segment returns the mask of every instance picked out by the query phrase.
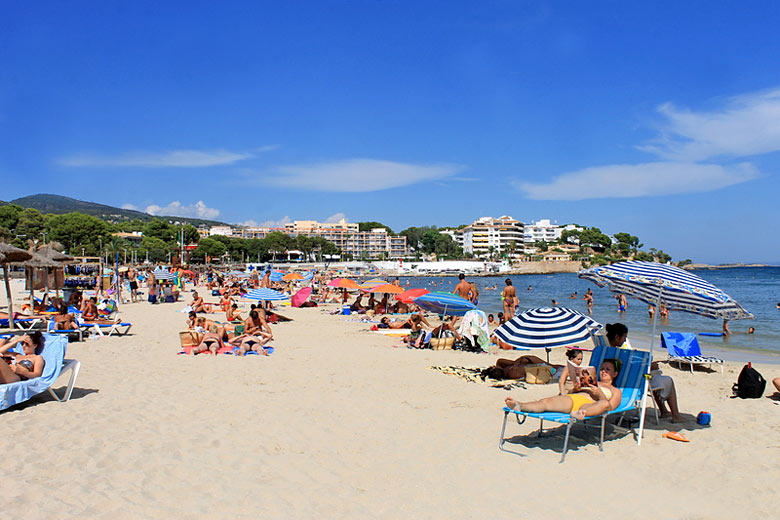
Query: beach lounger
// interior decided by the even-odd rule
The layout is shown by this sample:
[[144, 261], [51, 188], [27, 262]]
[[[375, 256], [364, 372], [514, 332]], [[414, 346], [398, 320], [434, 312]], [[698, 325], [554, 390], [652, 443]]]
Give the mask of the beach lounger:
[[[586, 417], [582, 423], [592, 420], [601, 419], [601, 427], [599, 448], [602, 452], [606, 420], [609, 415], [624, 414], [629, 411], [641, 409], [641, 401], [647, 391], [645, 374], [647, 374], [650, 361], [650, 353], [648, 352], [599, 346], [593, 350], [589, 365], [598, 369], [605, 359], [618, 359], [621, 365], [615, 386], [621, 390], [622, 396], [620, 405], [614, 410], [598, 416]], [[523, 424], [528, 417], [540, 419], [539, 437], [543, 432], [543, 424], [545, 420], [565, 424], [566, 428], [562, 456], [560, 462], [564, 462], [568, 448], [569, 435], [574, 422], [568, 413], [547, 412], [541, 413], [519, 412], [504, 406], [504, 416], [499, 445], [499, 450], [520, 455], [524, 454], [504, 448], [507, 421], [510, 414], [514, 414], [518, 424]]]
[[83, 341], [83, 331], [80, 325], [78, 329], [62, 330], [56, 330], [56, 323], [53, 319], [47, 322], [47, 333], [55, 335], [61, 335], [69, 338], [71, 334], [77, 335], [79, 341]]
[[[68, 338], [63, 336], [44, 334], [46, 341], [42, 355], [45, 361], [43, 373], [40, 377], [8, 384], [0, 385], [0, 411], [23, 402], [40, 393], [46, 391], [58, 401], [64, 402], [70, 399], [80, 368], [80, 362], [76, 360], [64, 359], [68, 343]], [[66, 387], [61, 396], [57, 395], [52, 388], [53, 385], [62, 374], [70, 370], [70, 378]], [[23, 353], [22, 345], [16, 345], [16, 352]]]
[[108, 324], [86, 323], [82, 324], [89, 330], [101, 336], [110, 336], [114, 334], [121, 336], [126, 335], [132, 327], [132, 324], [128, 322], [117, 322], [119, 323]]
[[663, 332], [661, 335], [661, 347], [667, 349], [669, 355], [668, 362], [677, 362], [679, 367], [682, 368], [682, 363], [689, 363], [691, 373], [693, 373], [693, 365], [706, 365], [711, 369], [712, 364], [720, 365], [722, 375], [724, 372], [724, 360], [714, 357], [702, 355], [701, 349], [695, 334], [688, 333]]

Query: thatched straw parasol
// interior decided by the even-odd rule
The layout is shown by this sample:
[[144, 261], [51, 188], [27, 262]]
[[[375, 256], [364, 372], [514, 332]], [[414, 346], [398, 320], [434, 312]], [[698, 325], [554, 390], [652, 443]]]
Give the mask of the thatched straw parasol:
[[48, 259], [61, 263], [66, 263], [74, 261], [74, 257], [58, 251], [50, 245], [46, 245], [37, 250], [36, 253]]
[[32, 258], [32, 254], [24, 250], [4, 243], [0, 243], [0, 262], [3, 266], [5, 285], [8, 302], [9, 328], [14, 328], [13, 313], [13, 306], [12, 297], [9, 280], [8, 264], [11, 263], [21, 262]]
[[35, 307], [34, 302], [34, 289], [33, 270], [36, 269], [42, 268], [46, 270], [45, 279], [45, 294], [48, 294], [48, 281], [49, 269], [53, 268], [57, 268], [62, 265], [58, 262], [53, 260], [37, 252], [31, 252], [32, 258], [23, 262], [16, 263], [25, 267], [26, 274], [30, 287], [30, 304], [31, 312], [34, 312]]

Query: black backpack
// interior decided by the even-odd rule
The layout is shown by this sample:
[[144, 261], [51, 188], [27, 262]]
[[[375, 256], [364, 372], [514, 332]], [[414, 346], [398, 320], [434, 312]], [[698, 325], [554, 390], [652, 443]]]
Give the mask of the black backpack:
[[731, 387], [735, 397], [744, 398], [759, 398], [763, 396], [766, 385], [766, 381], [757, 370], [755, 370], [750, 364], [744, 366], [738, 378], [738, 382]]

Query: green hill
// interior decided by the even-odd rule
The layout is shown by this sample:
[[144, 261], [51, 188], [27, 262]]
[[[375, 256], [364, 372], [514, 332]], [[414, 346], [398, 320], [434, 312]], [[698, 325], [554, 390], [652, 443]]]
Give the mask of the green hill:
[[[43, 213], [62, 214], [74, 212], [90, 215], [112, 222], [119, 222], [136, 219], [148, 221], [156, 217], [143, 212], [115, 207], [97, 203], [84, 201], [53, 194], [37, 194], [19, 198], [9, 202], [25, 208], [33, 208]], [[162, 220], [188, 223], [195, 226], [204, 225], [226, 225], [218, 221], [176, 216], [156, 216]], [[0, 205], [8, 203], [0, 202]]]

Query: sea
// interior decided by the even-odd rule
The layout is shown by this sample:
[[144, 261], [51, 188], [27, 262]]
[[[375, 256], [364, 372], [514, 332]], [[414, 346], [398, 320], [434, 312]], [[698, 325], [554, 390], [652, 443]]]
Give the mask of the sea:
[[[748, 361], [751, 353], [765, 356], [780, 363], [780, 267], [739, 267], [735, 268], [690, 271], [722, 290], [756, 317], [752, 319], [731, 321], [729, 325], [732, 335], [727, 337], [697, 336], [703, 352], [708, 354], [708, 348], [717, 351], [742, 351]], [[629, 296], [627, 312], [619, 313], [616, 298], [607, 288], [601, 288], [589, 281], [578, 278], [576, 273], [531, 275], [509, 275], [520, 300], [520, 309], [553, 305], [553, 300], [559, 305], [588, 313], [583, 297], [589, 287], [594, 292], [594, 307], [592, 317], [602, 324], [618, 322], [626, 324], [630, 331], [629, 338], [635, 333], [649, 338], [652, 325], [648, 312], [648, 305]], [[702, 332], [721, 333], [722, 321], [683, 312], [671, 311], [668, 319], [659, 319], [657, 332], [665, 331], [698, 333]], [[467, 277], [468, 281], [476, 283], [480, 292], [478, 307], [488, 314], [502, 312], [501, 292], [505, 284], [506, 275]], [[422, 287], [434, 291], [452, 292], [458, 280], [455, 276], [443, 277], [401, 277], [401, 284], [406, 287]], [[746, 333], [750, 326], [756, 328], [753, 334]], [[487, 289], [496, 286], [495, 290]]]

